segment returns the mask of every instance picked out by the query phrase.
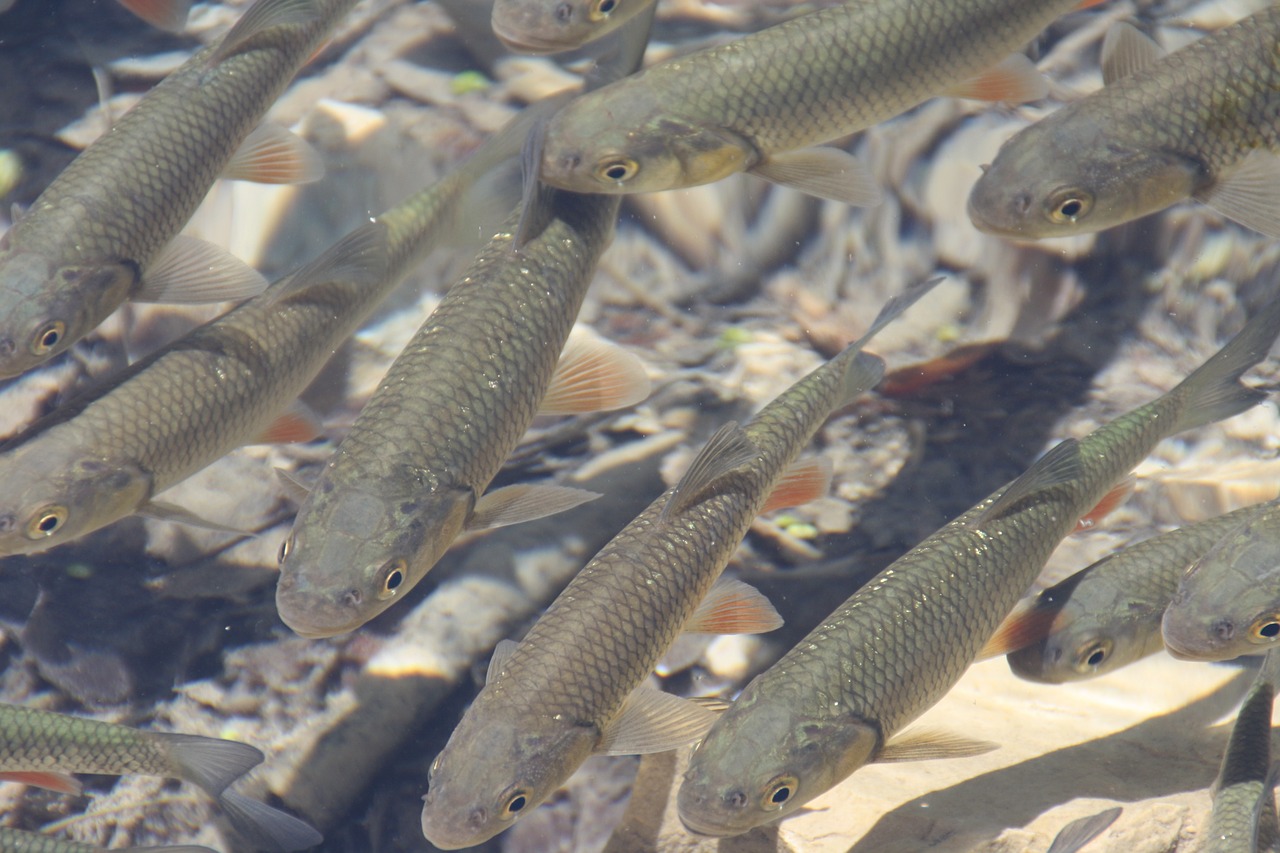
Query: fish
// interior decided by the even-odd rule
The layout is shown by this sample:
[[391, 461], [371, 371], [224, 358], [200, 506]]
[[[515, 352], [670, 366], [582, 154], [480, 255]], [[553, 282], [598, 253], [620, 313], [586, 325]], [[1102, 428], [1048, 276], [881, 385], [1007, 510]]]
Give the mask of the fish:
[[116, 0], [127, 10], [150, 25], [169, 32], [181, 33], [185, 28], [193, 0]]
[[493, 187], [485, 177], [518, 154], [529, 126], [556, 102], [525, 111], [483, 144], [460, 168], [347, 235], [310, 264], [274, 283], [265, 291], [70, 400], [0, 446], [0, 478], [12, 485], [0, 495], [0, 556], [43, 551], [85, 535], [134, 513], [216, 528], [220, 526], [154, 496], [246, 443], [315, 438], [316, 427], [306, 413], [288, 405], [308, 386], [340, 345], [419, 262], [441, 243], [464, 240], [471, 222], [483, 219]]
[[147, 731], [106, 722], [0, 703], [0, 778], [75, 793], [79, 784], [67, 774], [88, 773], [111, 775], [135, 774], [180, 779], [196, 785], [220, 803], [235, 827], [266, 849], [286, 851], [305, 849], [321, 842], [321, 835], [305, 822], [226, 788], [263, 760], [263, 753], [251, 745], [233, 741], [187, 734]]
[[1101, 0], [976, 0], [903, 4], [900, 0], [852, 0], [836, 6], [807, 14], [727, 44], [663, 62], [572, 102], [548, 122], [539, 170], [543, 183], [580, 192], [633, 193], [682, 188], [712, 182], [742, 171], [819, 196], [856, 205], [874, 205], [882, 196], [877, 182], [853, 156], [836, 148], [818, 146], [899, 114], [930, 97], [943, 94], [999, 100], [1032, 100], [1045, 95], [1045, 84], [1026, 57], [1012, 54], [1053, 20], [1073, 8], [1094, 5]]
[[771, 667], [752, 680], [697, 747], [677, 797], [681, 820], [695, 833], [717, 836], [734, 835], [790, 814], [870, 761], [903, 760], [973, 754], [977, 746], [926, 730], [902, 730], [951, 689], [1042, 569], [1061, 539], [1165, 437], [1246, 411], [1265, 397], [1265, 393], [1241, 384], [1238, 378], [1267, 355], [1280, 329], [1280, 298], [1259, 309], [1234, 339], [1171, 391], [1078, 439], [1066, 439], [1044, 454], [1024, 474], [944, 526], [870, 580]]
[[1055, 685], [1105, 675], [1164, 649], [1159, 624], [1182, 576], [1189, 567], [1241, 523], [1271, 510], [1263, 503], [1173, 530], [1119, 550], [1039, 593], [1013, 611], [983, 653], [1005, 654], [1012, 673], [1026, 680]]
[[215, 302], [242, 299], [260, 292], [267, 285], [261, 275], [216, 246], [179, 234], [219, 175], [275, 182], [299, 182], [318, 179], [324, 170], [318, 154], [290, 132], [259, 120], [355, 0], [258, 0], [225, 36], [197, 53], [155, 87], [107, 133], [72, 161], [0, 238], [0, 378], [16, 376], [43, 364], [92, 330], [124, 301]]
[[571, 50], [610, 34], [655, 4], [657, 0], [495, 0], [492, 12], [492, 30], [505, 45], [516, 52], [528, 54], [548, 54]]
[[[105, 848], [39, 833], [0, 827], [0, 853], [103, 853]], [[156, 853], [217, 853], [210, 848], [196, 845], [178, 845], [174, 846], [115, 848], [116, 853], [140, 853], [147, 850]]]
[[435, 846], [453, 850], [478, 844], [504, 830], [550, 797], [589, 755], [659, 752], [688, 745], [704, 733], [714, 714], [694, 703], [642, 684], [681, 633], [758, 633], [781, 626], [775, 610], [755, 589], [720, 575], [760, 512], [805, 502], [826, 493], [830, 472], [808, 459], [796, 464], [796, 457], [830, 415], [872, 387], [883, 376], [884, 362], [861, 351], [873, 335], [935, 285], [937, 278], [892, 300], [862, 337], [786, 391], [745, 424], [728, 423], [711, 438], [678, 483], [656, 499], [605, 546], [568, 585], [521, 641], [495, 654], [485, 686], [431, 766], [422, 818], [423, 834]]
[[983, 232], [1019, 239], [1036, 239], [1096, 232], [1151, 214], [1192, 198], [1224, 216], [1269, 236], [1280, 236], [1280, 120], [1280, 69], [1274, 61], [1275, 44], [1280, 35], [1280, 9], [1272, 6], [1168, 55], [1130, 24], [1119, 23], [1108, 32], [1103, 51], [1104, 88], [1062, 108], [1007, 140], [971, 190], [967, 208], [972, 223]]
[[1160, 624], [1164, 642], [1171, 655], [1184, 660], [1216, 661], [1227, 660], [1243, 655], [1262, 654], [1280, 643], [1280, 545], [1280, 501], [1264, 505], [1264, 509], [1233, 528], [1207, 553], [1181, 576]]
[[1274, 699], [1280, 679], [1280, 654], [1273, 651], [1267, 653], [1259, 672], [1236, 717], [1215, 783], [1213, 809], [1200, 853], [1272, 853], [1280, 848], [1280, 842], [1274, 798], [1276, 768], [1271, 759], [1272, 719]]
[[1122, 807], [1113, 807], [1093, 815], [1080, 818], [1068, 823], [1054, 838], [1047, 853], [1075, 853], [1097, 837], [1119, 818], [1123, 811]]

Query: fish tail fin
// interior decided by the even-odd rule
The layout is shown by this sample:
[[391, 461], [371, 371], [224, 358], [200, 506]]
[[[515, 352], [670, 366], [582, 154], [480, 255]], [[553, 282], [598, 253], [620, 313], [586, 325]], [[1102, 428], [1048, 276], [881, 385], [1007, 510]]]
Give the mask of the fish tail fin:
[[161, 740], [180, 778], [197, 785], [214, 797], [218, 797], [228, 785], [262, 762], [264, 754], [253, 746], [235, 741], [192, 735], [172, 733], [156, 733]]
[[1267, 395], [1262, 391], [1244, 386], [1239, 381], [1243, 374], [1266, 357], [1280, 332], [1280, 294], [1245, 324], [1236, 337], [1185, 379], [1172, 393], [1185, 393], [1187, 397], [1176, 422], [1175, 432], [1191, 429], [1231, 417], [1253, 407]]
[[322, 843], [324, 836], [308, 823], [260, 801], [233, 791], [225, 791], [218, 799], [233, 826], [257, 849], [272, 851], [279, 853], [308, 849]]

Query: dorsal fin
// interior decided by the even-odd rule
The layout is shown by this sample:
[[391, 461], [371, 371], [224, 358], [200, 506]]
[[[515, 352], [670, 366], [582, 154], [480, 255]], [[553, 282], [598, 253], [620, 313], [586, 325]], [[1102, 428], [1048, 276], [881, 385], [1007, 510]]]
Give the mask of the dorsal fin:
[[698, 501], [710, 486], [726, 474], [756, 458], [759, 451], [749, 437], [737, 422], [729, 422], [718, 430], [694, 459], [675, 488], [661, 514], [663, 520], [683, 511]]

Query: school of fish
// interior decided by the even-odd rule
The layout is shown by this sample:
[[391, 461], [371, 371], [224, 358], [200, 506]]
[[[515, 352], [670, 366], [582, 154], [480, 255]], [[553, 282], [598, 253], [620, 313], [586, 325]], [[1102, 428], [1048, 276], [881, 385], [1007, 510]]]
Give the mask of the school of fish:
[[[0, 558], [44, 553], [135, 515], [244, 535], [159, 495], [245, 444], [319, 440], [329, 430], [298, 399], [344, 344], [436, 248], [484, 244], [402, 350], [313, 477], [278, 471], [297, 512], [280, 544], [274, 603], [280, 622], [306, 641], [352, 633], [405, 600], [464, 533], [548, 517], [609, 496], [553, 481], [493, 485], [538, 415], [586, 415], [630, 408], [650, 396], [653, 370], [625, 347], [571, 332], [616, 231], [624, 195], [693, 187], [741, 173], [845, 205], [876, 206], [889, 184], [839, 142], [937, 96], [1022, 104], [1054, 93], [1027, 48], [1066, 14], [1101, 15], [1105, 0], [848, 0], [824, 3], [757, 31], [640, 68], [660, 4], [651, 0], [493, 0], [491, 34], [515, 52], [597, 51], [582, 88], [533, 101], [450, 171], [272, 283], [227, 251], [181, 233], [218, 177], [288, 184], [322, 180], [324, 156], [263, 116], [357, 5], [355, 0], [255, 0], [228, 29], [176, 68], [68, 165], [0, 237], [0, 378], [17, 378], [67, 357], [125, 302], [238, 302], [222, 315], [74, 393], [0, 443]], [[1196, 662], [1265, 656], [1227, 741], [1201, 851], [1279, 851], [1270, 724], [1280, 659], [1280, 499], [1232, 510], [1118, 549], [1068, 578], [1035, 586], [1057, 546], [1130, 495], [1133, 471], [1164, 439], [1242, 414], [1269, 398], [1246, 374], [1268, 361], [1280, 331], [1280, 281], [1215, 354], [1165, 393], [1086, 434], [1050, 446], [1024, 472], [890, 562], [738, 692], [693, 699], [656, 688], [650, 676], [684, 635], [771, 633], [783, 620], [761, 591], [723, 574], [760, 515], [825, 497], [832, 486], [830, 465], [800, 455], [828, 421], [877, 388], [886, 360], [863, 349], [944, 280], [933, 276], [891, 297], [876, 317], [860, 319], [836, 353], [747, 419], [720, 424], [680, 476], [589, 560], [527, 631], [494, 647], [485, 681], [423, 776], [422, 838], [440, 850], [482, 845], [546, 803], [590, 756], [692, 751], [669, 796], [689, 836], [732, 837], [787, 818], [870, 763], [968, 757], [1002, 745], [912, 723], [947, 695], [976, 660], [1004, 654], [1014, 675], [1047, 685], [1100, 677], [1161, 651]], [[1129, 21], [1110, 25], [1100, 51], [1103, 84], [1008, 138], [969, 190], [966, 213], [976, 230], [1023, 241], [1101, 231], [1195, 200], [1252, 232], [1280, 236], [1280, 6], [1271, 6], [1169, 53]], [[0, 703], [0, 779], [80, 797], [78, 774], [145, 775], [190, 782], [214, 800], [240, 850], [303, 851], [323, 842], [310, 823], [231, 788], [266, 757], [251, 744], [57, 712]], [[0, 852], [100, 850], [75, 839], [0, 823]], [[190, 0], [119, 0], [150, 25], [180, 33], [191, 11]], [[1049, 850], [1072, 853], [1106, 832], [1122, 811], [1111, 809], [1064, 826]], [[126, 849], [208, 851], [192, 845]]]

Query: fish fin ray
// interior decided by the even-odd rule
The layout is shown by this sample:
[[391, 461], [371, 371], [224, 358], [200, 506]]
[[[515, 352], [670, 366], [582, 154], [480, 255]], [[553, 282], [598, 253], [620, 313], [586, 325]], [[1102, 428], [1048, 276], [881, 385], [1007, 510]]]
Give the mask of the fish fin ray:
[[254, 443], [265, 444], [288, 443], [303, 443], [315, 440], [322, 436], [321, 423], [318, 415], [299, 400], [295, 400], [284, 412], [277, 416], [267, 428], [257, 436]]
[[498, 642], [493, 649], [486, 673], [485, 684], [489, 684], [499, 675], [514, 651], [517, 645], [516, 641], [509, 639], [503, 639]]
[[373, 220], [348, 233], [313, 261], [272, 285], [269, 302], [276, 304], [311, 287], [337, 281], [375, 285], [388, 274], [389, 255], [387, 225]]
[[177, 235], [159, 254], [146, 270], [140, 291], [132, 298], [142, 302], [183, 303], [198, 304], [240, 300], [261, 294], [267, 285], [265, 277], [223, 249], [205, 241], [185, 235]]
[[213, 531], [244, 536], [250, 536], [254, 535], [252, 531], [244, 530], [209, 520], [202, 517], [190, 510], [169, 502], [152, 500], [135, 511], [139, 515], [158, 520], [183, 524], [190, 526]]
[[1022, 600], [1004, 620], [979, 651], [976, 660], [983, 660], [1012, 653], [1042, 640], [1047, 637], [1061, 608], [1057, 606], [1038, 606], [1038, 596]]
[[263, 122], [249, 134], [223, 169], [222, 177], [231, 180], [241, 180], [264, 184], [304, 184], [320, 180], [326, 174], [322, 156], [309, 142], [286, 128], [271, 122]]
[[1274, 298], [1252, 317], [1232, 340], [1191, 374], [1170, 393], [1189, 392], [1172, 431], [1179, 432], [1219, 421], [1247, 410], [1266, 398], [1265, 392], [1240, 384], [1239, 379], [1244, 373], [1267, 357], [1280, 331], [1280, 298]]
[[975, 524], [979, 526], [1003, 516], [1024, 500], [1040, 491], [1068, 482], [1080, 476], [1082, 470], [1078, 440], [1066, 439], [1044, 454], [1005, 489], [1003, 493], [980, 515]]
[[121, 5], [133, 14], [152, 26], [171, 33], [181, 33], [186, 27], [192, 0], [117, 0]]
[[632, 755], [662, 752], [687, 746], [705, 735], [718, 716], [715, 712], [684, 698], [642, 685], [628, 696], [619, 712], [603, 731], [597, 753], [607, 755]]
[[466, 525], [467, 530], [489, 529], [539, 519], [565, 511], [600, 497], [600, 493], [580, 489], [549, 484], [515, 484], [486, 493], [477, 501], [471, 516]]
[[925, 726], [919, 726], [896, 736], [886, 743], [875, 761], [881, 763], [892, 763], [910, 761], [970, 757], [987, 753], [1000, 747], [997, 743], [970, 738], [956, 733]]
[[861, 207], [877, 206], [883, 200], [883, 191], [869, 171], [849, 153], [829, 146], [818, 146], [810, 148], [774, 154], [765, 158], [751, 168], [750, 173], [770, 182], [789, 187], [810, 195]]
[[66, 794], [77, 795], [83, 794], [83, 787], [80, 781], [68, 773], [49, 771], [6, 771], [0, 773], [0, 781], [7, 781]]
[[537, 117], [529, 130], [521, 149], [520, 158], [523, 182], [520, 212], [516, 227], [512, 235], [512, 249], [516, 252], [542, 232], [550, 220], [555, 189], [543, 183], [539, 178], [546, 135], [549, 114]]
[[219, 63], [243, 50], [262, 33], [277, 26], [309, 24], [317, 20], [319, 13], [313, 0], [259, 0], [246, 11], [224, 37], [211, 58], [211, 64]]
[[850, 363], [842, 379], [839, 399], [833, 410], [849, 405], [859, 397], [879, 383], [885, 372], [885, 362], [877, 356], [860, 351]]
[[868, 329], [857, 341], [850, 345], [851, 349], [861, 349], [882, 329], [897, 318], [946, 279], [946, 276], [938, 276], [911, 285], [885, 303]]
[[1048, 95], [1048, 83], [1031, 60], [1021, 53], [1015, 53], [973, 77], [945, 89], [945, 94], [952, 97], [993, 102], [1021, 103], [1043, 99]]
[[1091, 529], [1095, 527], [1120, 506], [1125, 503], [1134, 492], [1136, 485], [1136, 478], [1130, 475], [1114, 486], [1100, 499], [1096, 505], [1077, 522], [1075, 532]]
[[1162, 58], [1166, 52], [1159, 44], [1131, 24], [1121, 21], [1109, 28], [1105, 34], [1101, 50], [1101, 66], [1104, 85], [1110, 85], [1118, 80], [1143, 70]]
[[193, 735], [173, 733], [153, 733], [163, 744], [164, 749], [184, 780], [192, 782], [214, 797], [218, 797], [228, 785], [262, 762], [265, 757], [261, 751], [250, 745], [236, 741]]
[[661, 513], [661, 517], [665, 519], [686, 509], [700, 499], [707, 489], [723, 476], [755, 459], [759, 452], [754, 443], [737, 422], [729, 422], [717, 430], [694, 459], [678, 483]]
[[642, 361], [630, 351], [580, 329], [571, 334], [558, 362], [553, 376], [539, 408], [539, 414], [563, 415], [608, 411], [632, 406], [646, 399], [650, 392], [650, 381]]
[[294, 472], [288, 471], [280, 467], [275, 467], [275, 473], [287, 497], [296, 504], [301, 505], [310, 494], [311, 486], [305, 482]]
[[1102, 833], [1118, 819], [1123, 811], [1122, 807], [1117, 806], [1092, 815], [1076, 819], [1064, 826], [1055, 837], [1047, 853], [1075, 853]]
[[760, 513], [762, 514], [785, 508], [800, 506], [826, 496], [830, 489], [833, 473], [832, 465], [826, 457], [813, 456], [794, 461], [775, 483]]
[[749, 634], [766, 633], [780, 628], [784, 622], [769, 600], [755, 588], [739, 580], [721, 576], [714, 584], [682, 629], [684, 633], [729, 634]]
[[229, 790], [222, 793], [218, 800], [233, 826], [259, 849], [280, 853], [310, 849], [323, 841], [323, 835], [308, 823], [289, 814], [250, 797]]
[[1263, 149], [1255, 149], [1233, 168], [1226, 170], [1209, 186], [1195, 193], [1193, 197], [1231, 220], [1272, 238], [1280, 238], [1280, 155]]

